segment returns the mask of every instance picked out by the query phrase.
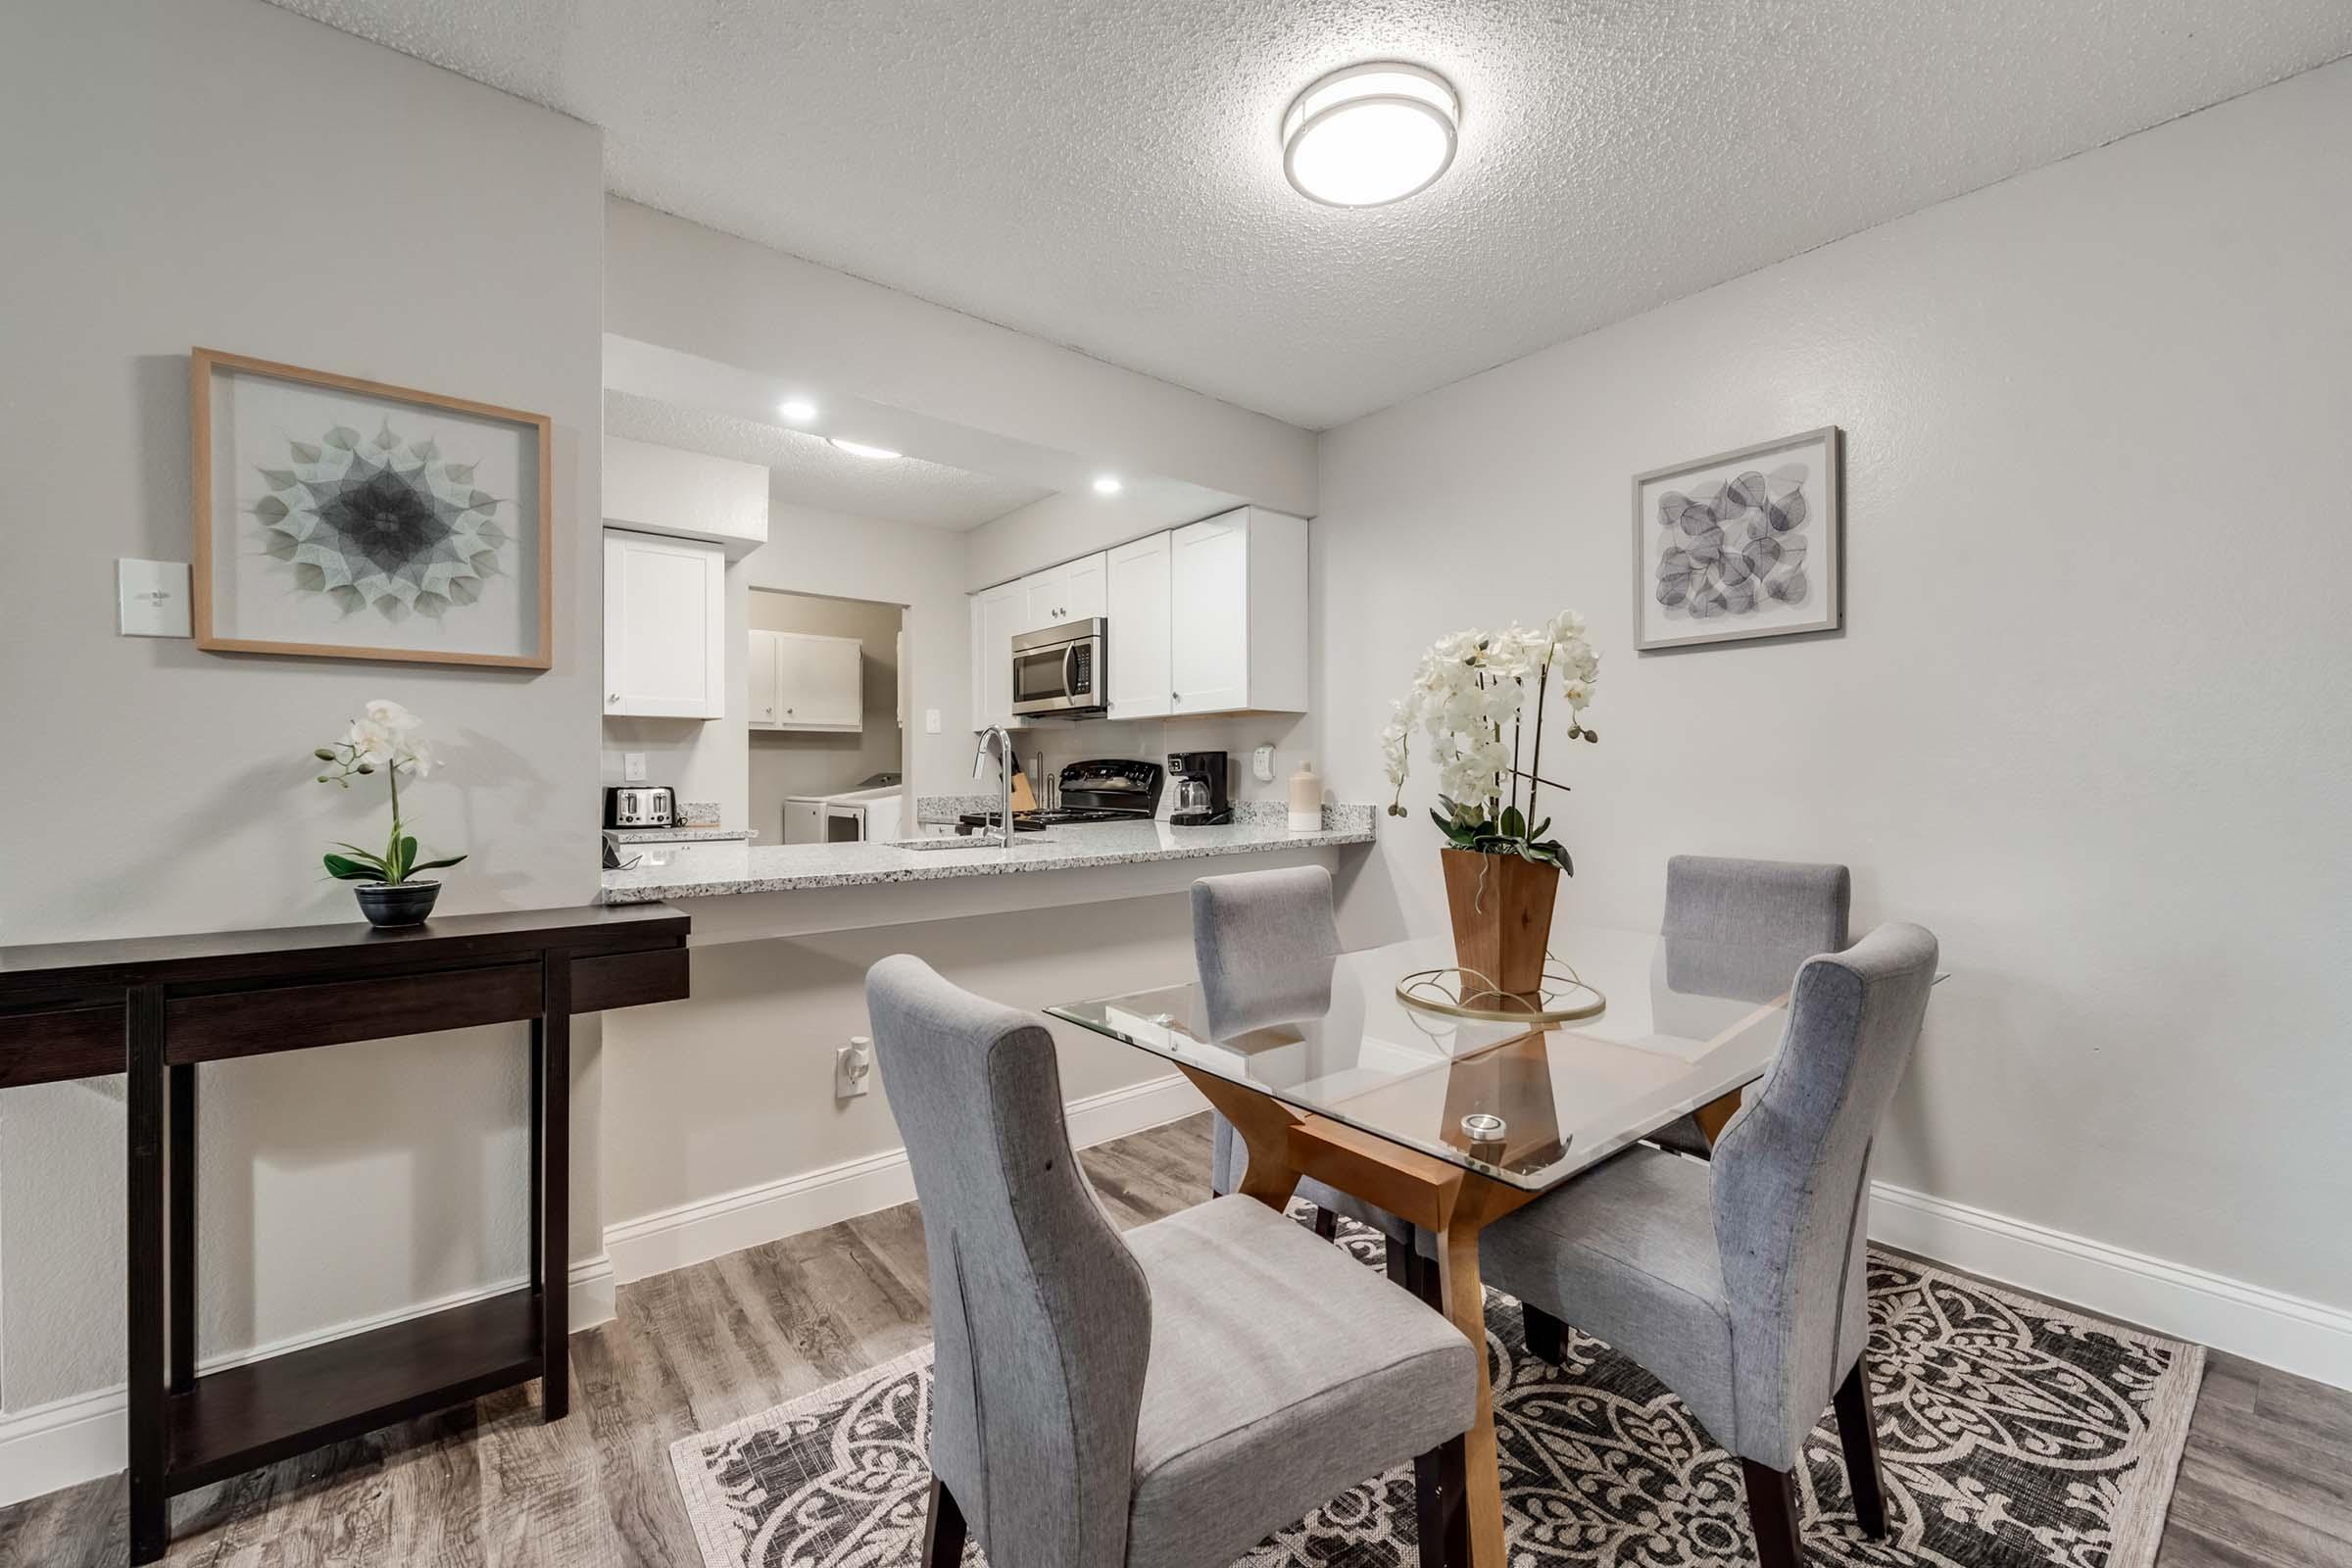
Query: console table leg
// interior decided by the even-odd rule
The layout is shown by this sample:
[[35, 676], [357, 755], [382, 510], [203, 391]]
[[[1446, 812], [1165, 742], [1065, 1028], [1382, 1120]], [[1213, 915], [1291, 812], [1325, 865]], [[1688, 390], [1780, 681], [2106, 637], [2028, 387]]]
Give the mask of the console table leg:
[[554, 1422], [568, 1412], [568, 1172], [570, 969], [568, 954], [552, 950], [545, 957], [543, 1012], [534, 1027], [541, 1062], [539, 1104], [542, 1152], [538, 1162], [540, 1186], [540, 1289], [543, 1420]]
[[169, 1518], [165, 1472], [166, 1239], [166, 1165], [167, 1088], [164, 992], [159, 985], [130, 987], [125, 997], [127, 1437], [128, 1528], [131, 1562], [139, 1565], [162, 1559], [168, 1544]]
[[169, 1234], [168, 1262], [169, 1386], [172, 1393], [187, 1393], [194, 1387], [196, 1368], [197, 1105], [197, 1068], [192, 1062], [168, 1066], [169, 1105], [167, 1156], [169, 1188], [168, 1216]]
[[534, 1018], [530, 1026], [527, 1102], [529, 1180], [529, 1234], [528, 1274], [530, 1287], [535, 1291], [543, 1289], [544, 1186], [542, 1166], [544, 1155], [545, 1055], [541, 1020]]

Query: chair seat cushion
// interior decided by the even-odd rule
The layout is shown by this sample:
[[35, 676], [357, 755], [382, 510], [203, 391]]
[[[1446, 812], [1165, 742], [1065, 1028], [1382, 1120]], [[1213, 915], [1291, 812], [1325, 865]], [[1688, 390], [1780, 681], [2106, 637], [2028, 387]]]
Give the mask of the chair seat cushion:
[[1482, 1281], [1622, 1349], [1666, 1383], [1719, 1442], [1735, 1445], [1731, 1323], [1705, 1164], [1638, 1145], [1489, 1226], [1480, 1237]]
[[1145, 1270], [1152, 1300], [1152, 1344], [1138, 1421], [1128, 1568], [1193, 1568], [1223, 1563], [1342, 1492], [1465, 1432], [1474, 1415], [1476, 1363], [1471, 1346], [1449, 1323], [1371, 1269], [1252, 1199], [1226, 1197], [1125, 1233], [1126, 1243]]

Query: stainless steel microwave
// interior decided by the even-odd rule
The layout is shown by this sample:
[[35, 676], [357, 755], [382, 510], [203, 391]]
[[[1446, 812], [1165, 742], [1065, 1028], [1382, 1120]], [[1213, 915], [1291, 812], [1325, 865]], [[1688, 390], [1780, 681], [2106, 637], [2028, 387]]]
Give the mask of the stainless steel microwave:
[[1067, 621], [1014, 636], [1010, 641], [1012, 711], [1015, 715], [1085, 716], [1106, 712], [1106, 619], [1097, 617]]

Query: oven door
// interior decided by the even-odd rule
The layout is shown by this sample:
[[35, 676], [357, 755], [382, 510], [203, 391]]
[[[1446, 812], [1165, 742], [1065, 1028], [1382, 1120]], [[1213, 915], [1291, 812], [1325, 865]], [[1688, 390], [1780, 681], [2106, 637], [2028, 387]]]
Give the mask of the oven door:
[[1014, 637], [1011, 642], [1011, 675], [1012, 712], [1016, 715], [1072, 715], [1104, 711], [1104, 661], [1106, 622], [1097, 618], [1046, 628]]

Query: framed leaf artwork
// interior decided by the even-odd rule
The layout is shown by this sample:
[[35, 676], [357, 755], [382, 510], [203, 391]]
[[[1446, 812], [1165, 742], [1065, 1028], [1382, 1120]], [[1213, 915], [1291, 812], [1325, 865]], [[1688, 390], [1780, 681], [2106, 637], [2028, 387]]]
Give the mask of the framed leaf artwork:
[[1638, 475], [1633, 481], [1636, 646], [1641, 651], [1834, 630], [1840, 624], [1841, 558], [1840, 431], [1826, 427]]
[[552, 663], [551, 431], [548, 416], [202, 348], [191, 351], [194, 621], [197, 647], [212, 651], [545, 669]]

